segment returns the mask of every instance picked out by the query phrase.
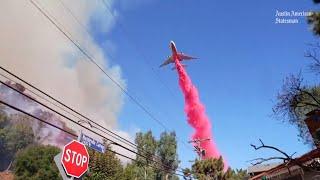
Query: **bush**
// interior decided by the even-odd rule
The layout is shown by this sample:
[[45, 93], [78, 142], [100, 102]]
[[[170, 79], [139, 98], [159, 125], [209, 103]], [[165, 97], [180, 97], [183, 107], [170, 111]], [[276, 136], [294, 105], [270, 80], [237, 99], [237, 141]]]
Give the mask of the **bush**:
[[15, 160], [13, 164], [13, 168], [16, 179], [31, 180], [43, 180], [48, 180], [48, 179], [52, 180], [61, 179], [57, 168], [54, 162], [54, 156], [60, 152], [60, 149], [56, 147], [48, 145], [47, 146], [41, 145], [31, 146], [25, 149], [18, 152], [16, 156]]

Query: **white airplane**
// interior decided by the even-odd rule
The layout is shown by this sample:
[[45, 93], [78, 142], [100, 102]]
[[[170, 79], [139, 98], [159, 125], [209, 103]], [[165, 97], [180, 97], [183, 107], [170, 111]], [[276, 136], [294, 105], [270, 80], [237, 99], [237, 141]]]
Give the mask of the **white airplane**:
[[[198, 59], [198, 58], [187, 55], [181, 52], [178, 52], [176, 48], [175, 44], [172, 40], [170, 43], [170, 47], [172, 52], [172, 55], [167, 58], [160, 66], [161, 67], [165, 66], [171, 63], [175, 64], [174, 59], [178, 58], [177, 59], [180, 61], [187, 60]], [[182, 64], [185, 68], [187, 66], [183, 64]], [[174, 69], [175, 69], [175, 67], [171, 68]]]

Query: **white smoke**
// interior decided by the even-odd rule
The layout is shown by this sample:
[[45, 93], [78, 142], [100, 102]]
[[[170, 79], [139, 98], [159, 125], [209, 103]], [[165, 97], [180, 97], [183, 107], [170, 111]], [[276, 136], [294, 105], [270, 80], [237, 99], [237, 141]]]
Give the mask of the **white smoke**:
[[[107, 78], [100, 70], [87, 60], [85, 56], [43, 15], [40, 12], [29, 0], [2, 0], [0, 8], [0, 63], [2, 67], [6, 68], [36, 86], [96, 121], [98, 123], [108, 128], [116, 129], [117, 123], [117, 117], [123, 105], [123, 95], [120, 89]], [[126, 84], [121, 74], [121, 68], [116, 65], [110, 65], [107, 56], [102, 52], [108, 52], [108, 49], [103, 51], [87, 33], [90, 29], [90, 23], [94, 22], [95, 28], [107, 35], [114, 25], [117, 17], [117, 12], [113, 7], [113, 0], [103, 0], [110, 9], [105, 7], [101, 0], [34, 0], [37, 4], [53, 17], [55, 21], [85, 49], [89, 52], [114, 80], [120, 83], [122, 87], [126, 88]], [[127, 138], [131, 137], [128, 134], [122, 131], [117, 131]], [[106, 43], [113, 44], [107, 40]], [[74, 14], [70, 14], [69, 10]], [[73, 17], [77, 18], [79, 22]]]
[[[1, 2], [0, 11], [0, 58], [1, 66], [7, 68], [20, 76], [66, 103], [94, 119], [103, 120], [104, 126], [112, 127], [116, 127], [116, 118], [123, 104], [123, 98], [120, 89], [113, 84], [106, 76], [83, 56], [80, 51], [55, 28], [29, 1], [13, 0], [6, 0]], [[54, 0], [50, 1], [35, 1], [52, 15], [64, 28], [67, 31], [90, 52], [111, 76], [125, 87], [125, 82], [122, 77], [120, 67], [108, 65], [108, 61], [99, 47], [88, 35], [84, 30], [67, 11], [63, 9], [59, 0]], [[83, 25], [88, 26], [90, 19], [94, 15], [98, 17], [103, 21], [101, 27], [103, 31], [109, 31], [112, 27], [115, 21], [114, 17], [107, 14], [102, 14], [103, 8], [99, 1], [88, 1], [82, 0], [64, 1], [60, 0], [70, 9]], [[108, 1], [111, 6], [113, 1]]]

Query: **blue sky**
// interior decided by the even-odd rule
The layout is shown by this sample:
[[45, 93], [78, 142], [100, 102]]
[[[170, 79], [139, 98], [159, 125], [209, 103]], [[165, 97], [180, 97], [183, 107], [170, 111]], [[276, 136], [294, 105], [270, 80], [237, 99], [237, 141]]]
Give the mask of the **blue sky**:
[[[186, 1], [155, 0], [148, 2], [143, 2], [131, 8], [120, 3], [116, 4], [118, 11], [118, 20], [112, 31], [107, 35], [96, 30], [92, 29], [95, 38], [105, 50], [105, 54], [112, 57], [110, 63], [120, 65], [127, 83], [129, 91], [157, 117], [170, 130], [175, 130], [179, 139], [179, 153], [182, 167], [189, 166], [188, 160], [194, 159], [195, 155], [190, 146], [186, 147], [181, 141], [187, 142], [193, 130], [187, 124], [185, 115], [183, 98], [177, 83], [177, 74], [169, 68], [158, 69], [158, 67], [170, 52], [168, 44], [170, 40], [174, 40], [180, 51], [199, 57], [197, 61], [189, 62], [188, 73], [199, 90], [200, 96], [213, 125], [214, 138], [221, 153], [226, 157], [229, 164], [234, 168], [246, 168], [249, 164], [245, 161], [258, 157], [268, 157], [274, 153], [269, 151], [256, 152], [250, 147], [250, 143], [258, 143], [259, 137], [267, 144], [276, 146], [289, 153], [295, 152], [299, 155], [308, 151], [309, 147], [298, 141], [296, 128], [287, 124], [282, 123], [270, 117], [276, 94], [280, 90], [284, 77], [302, 70], [308, 82], [315, 83], [318, 79], [308, 72], [306, 68], [308, 62], [303, 56], [308, 43], [316, 41], [303, 17], [299, 18], [299, 24], [274, 24], [276, 10], [300, 11], [318, 8], [310, 1], [287, 0], [253, 1], [208, 1]], [[145, 131], [151, 129], [157, 137], [164, 129], [149, 117], [127, 98], [119, 119], [119, 125], [121, 129], [133, 132], [137, 130]], [[113, 44], [112, 50], [103, 45], [110, 40]]]

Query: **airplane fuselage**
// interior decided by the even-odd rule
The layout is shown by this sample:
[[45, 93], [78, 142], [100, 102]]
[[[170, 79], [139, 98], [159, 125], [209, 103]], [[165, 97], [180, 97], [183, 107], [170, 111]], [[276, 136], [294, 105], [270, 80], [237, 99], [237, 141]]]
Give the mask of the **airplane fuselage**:
[[172, 40], [170, 43], [170, 44], [172, 52], [172, 56], [171, 56], [172, 58], [173, 64], [175, 59], [181, 60], [179, 57], [175, 44]]

